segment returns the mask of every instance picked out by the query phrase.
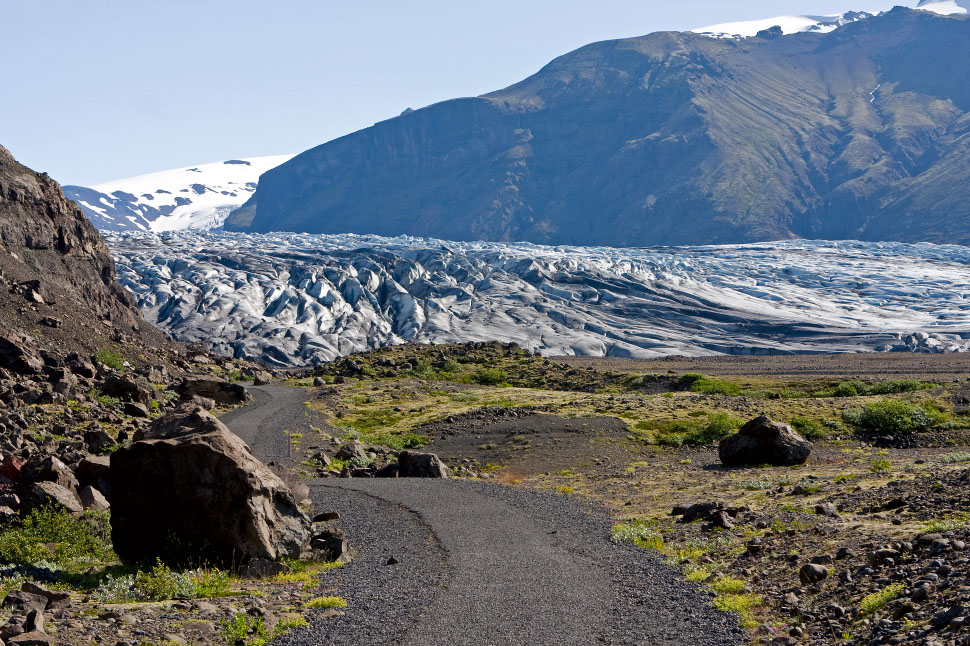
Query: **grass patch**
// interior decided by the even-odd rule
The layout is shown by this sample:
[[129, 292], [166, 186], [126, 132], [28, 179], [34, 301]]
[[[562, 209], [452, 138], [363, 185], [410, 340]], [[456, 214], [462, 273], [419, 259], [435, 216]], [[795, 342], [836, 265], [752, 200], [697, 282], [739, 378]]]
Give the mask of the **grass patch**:
[[717, 596], [713, 601], [713, 604], [716, 609], [738, 615], [741, 620], [742, 626], [746, 628], [752, 628], [758, 625], [758, 621], [754, 616], [753, 610], [763, 604], [763, 600], [761, 596], [754, 594], [725, 594]]
[[[675, 447], [684, 445], [697, 446], [712, 444], [737, 431], [743, 421], [732, 417], [726, 413], [707, 413], [705, 419], [672, 420], [658, 422], [652, 421], [641, 421], [634, 427], [635, 431], [653, 430], [652, 435], [648, 436], [649, 441], [665, 446], [671, 446]], [[700, 415], [706, 414], [700, 411]]]
[[124, 359], [120, 353], [108, 348], [102, 348], [95, 353], [94, 358], [94, 363], [116, 370], [122, 370], [124, 363]]
[[313, 609], [345, 608], [347, 606], [347, 602], [342, 597], [336, 596], [321, 596], [308, 600], [304, 605], [306, 608]]
[[970, 452], [962, 451], [964, 452], [957, 452], [945, 454], [941, 458], [941, 462], [946, 464], [963, 463], [970, 462]]
[[813, 418], [805, 416], [794, 416], [790, 418], [789, 422], [793, 429], [805, 438], [811, 441], [822, 439], [828, 435], [827, 430], [820, 422]]
[[850, 397], [895, 394], [918, 391], [936, 387], [936, 384], [913, 379], [898, 379], [873, 383], [869, 383], [859, 380], [850, 380], [841, 382], [831, 389], [816, 392], [815, 397]]
[[900, 582], [888, 586], [877, 592], [865, 596], [860, 602], [859, 607], [861, 612], [865, 615], [870, 615], [880, 610], [892, 601], [900, 597], [905, 586], [905, 583]]
[[963, 512], [927, 522], [923, 527], [924, 533], [941, 533], [965, 527], [970, 525], [970, 513]]
[[282, 573], [275, 576], [273, 580], [280, 583], [298, 583], [302, 584], [306, 587], [311, 587], [316, 584], [319, 576], [326, 572], [338, 568], [343, 564], [339, 561], [327, 562], [307, 562], [296, 559], [284, 559], [284, 563], [291, 568], [290, 572]]
[[731, 382], [716, 379], [697, 373], [687, 373], [682, 376], [680, 381], [689, 387], [692, 392], [711, 395], [719, 395], [736, 396], [740, 394], [741, 390], [739, 386]]

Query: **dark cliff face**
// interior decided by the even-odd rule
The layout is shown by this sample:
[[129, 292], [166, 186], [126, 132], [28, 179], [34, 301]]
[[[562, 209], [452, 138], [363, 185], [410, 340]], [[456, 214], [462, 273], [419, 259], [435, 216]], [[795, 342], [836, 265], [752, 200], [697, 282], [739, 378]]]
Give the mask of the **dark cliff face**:
[[884, 15], [848, 25], [826, 35], [811, 34], [729, 41], [673, 32], [593, 44], [555, 60], [535, 75], [507, 89], [480, 97], [449, 101], [414, 111], [312, 149], [262, 176], [254, 198], [231, 216], [226, 228], [239, 230], [413, 234], [451, 239], [524, 240], [546, 243], [630, 245], [756, 241], [794, 237], [856, 238], [970, 243], [970, 204], [960, 193], [970, 177], [970, 152], [963, 140], [970, 123], [970, 21], [898, 8]]
[[148, 351], [175, 347], [163, 334], [148, 324], [123, 288], [116, 282], [114, 264], [104, 240], [75, 203], [65, 198], [59, 185], [44, 174], [38, 174], [17, 162], [5, 148], [0, 147], [0, 334], [16, 338], [28, 336], [30, 345], [63, 353], [74, 351], [87, 353], [109, 345], [144, 345]]

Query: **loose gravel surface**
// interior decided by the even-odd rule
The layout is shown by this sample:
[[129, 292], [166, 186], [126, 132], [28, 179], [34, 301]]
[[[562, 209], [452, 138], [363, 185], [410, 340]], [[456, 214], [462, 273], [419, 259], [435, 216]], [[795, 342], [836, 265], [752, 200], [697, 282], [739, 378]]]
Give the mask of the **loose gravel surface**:
[[[469, 481], [401, 479], [316, 480], [310, 490], [317, 510], [336, 510], [358, 553], [354, 561], [338, 571], [337, 588], [349, 605], [343, 616], [324, 617], [281, 641], [285, 644], [486, 644], [641, 644], [716, 645], [744, 643], [745, 637], [734, 617], [713, 610], [707, 595], [647, 552], [628, 545], [614, 544], [609, 537], [609, 520], [599, 510], [563, 496]], [[390, 556], [400, 562], [388, 566]]]
[[[635, 644], [701, 646], [745, 643], [746, 638], [735, 617], [712, 609], [709, 595], [647, 551], [610, 541], [610, 521], [605, 512], [575, 498], [472, 481], [408, 479], [324, 479], [310, 482], [315, 511], [335, 511], [356, 552], [353, 562], [328, 574], [322, 594], [338, 594], [348, 602], [343, 612], [317, 611], [310, 626], [287, 634], [278, 643], [295, 645], [326, 644], [484, 645], [499, 644]], [[305, 393], [299, 388], [253, 387], [254, 402], [222, 418], [236, 433], [252, 444], [256, 454], [265, 460], [283, 456], [278, 437], [302, 415]]]
[[290, 438], [282, 431], [296, 428], [305, 415], [304, 410], [305, 393], [302, 389], [277, 386], [256, 386], [247, 385], [247, 389], [253, 397], [253, 401], [246, 405], [228, 412], [220, 418], [232, 431], [243, 439], [260, 459], [266, 462], [284, 460], [290, 457]]

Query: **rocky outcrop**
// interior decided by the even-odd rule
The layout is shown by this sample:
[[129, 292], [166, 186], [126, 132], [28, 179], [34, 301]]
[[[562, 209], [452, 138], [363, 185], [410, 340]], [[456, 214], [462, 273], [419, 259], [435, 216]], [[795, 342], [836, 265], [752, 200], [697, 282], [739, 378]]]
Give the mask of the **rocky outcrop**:
[[276, 560], [285, 557], [298, 557], [311, 540], [310, 523], [281, 479], [252, 455], [247, 445], [214, 417], [195, 405], [186, 404], [136, 435], [131, 445], [117, 450], [111, 456], [112, 541], [118, 554], [128, 561], [147, 561], [168, 556], [167, 549], [173, 539], [185, 550], [194, 551], [222, 565], [240, 565], [252, 559]]
[[[157, 355], [174, 349], [174, 344], [164, 335], [147, 323], [124, 289], [116, 282], [114, 264], [104, 240], [75, 203], [65, 198], [59, 185], [45, 174], [39, 174], [18, 163], [6, 148], [0, 147], [0, 366], [24, 374], [36, 374], [43, 368], [43, 352], [54, 351], [63, 356], [74, 350], [87, 357], [106, 347], [138, 346], [139, 350], [131, 354]], [[42, 327], [43, 334], [34, 333]]]
[[804, 463], [810, 455], [812, 448], [811, 443], [802, 437], [786, 424], [772, 421], [767, 416], [760, 416], [745, 424], [737, 433], [721, 440], [719, 447], [719, 458], [724, 465], [732, 466], [769, 464], [779, 466], [790, 466]]

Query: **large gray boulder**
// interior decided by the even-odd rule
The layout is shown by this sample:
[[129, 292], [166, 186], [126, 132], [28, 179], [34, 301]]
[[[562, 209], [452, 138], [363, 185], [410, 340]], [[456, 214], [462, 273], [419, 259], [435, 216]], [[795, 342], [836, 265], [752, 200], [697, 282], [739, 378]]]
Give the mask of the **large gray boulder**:
[[728, 466], [755, 465], [767, 464], [779, 466], [789, 466], [805, 463], [812, 450], [811, 443], [799, 435], [787, 424], [772, 421], [767, 416], [760, 416], [745, 424], [737, 433], [721, 440], [719, 447], [719, 456], [722, 463]]
[[239, 566], [253, 559], [276, 559], [299, 556], [311, 538], [311, 523], [282, 479], [251, 454], [248, 446], [217, 419], [195, 404], [185, 404], [144, 431], [135, 434], [133, 443], [112, 453], [110, 463], [112, 523], [112, 541], [118, 554], [127, 561], [151, 561], [158, 557], [166, 559], [173, 544], [220, 565]]

